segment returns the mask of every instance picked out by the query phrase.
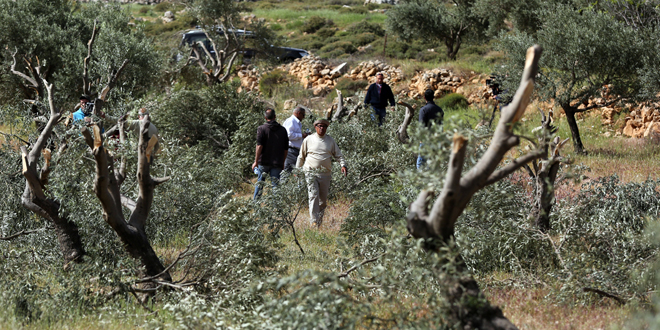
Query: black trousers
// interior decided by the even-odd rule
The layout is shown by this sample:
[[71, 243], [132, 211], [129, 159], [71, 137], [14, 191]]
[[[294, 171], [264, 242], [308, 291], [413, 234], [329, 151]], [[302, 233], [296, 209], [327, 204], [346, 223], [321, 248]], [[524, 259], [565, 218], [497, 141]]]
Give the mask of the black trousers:
[[284, 168], [285, 171], [289, 172], [293, 171], [291, 170], [296, 167], [296, 164], [297, 160], [300, 150], [296, 148], [290, 147], [289, 146], [287, 157], [285, 161]]

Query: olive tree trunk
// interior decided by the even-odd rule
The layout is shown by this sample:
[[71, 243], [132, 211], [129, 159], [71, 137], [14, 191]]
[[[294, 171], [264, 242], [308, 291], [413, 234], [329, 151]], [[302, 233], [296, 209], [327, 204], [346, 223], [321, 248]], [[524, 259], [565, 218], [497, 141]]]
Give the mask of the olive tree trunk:
[[566, 104], [561, 104], [562, 108], [565, 112], [567, 121], [570, 129], [574, 147], [576, 153], [581, 154], [585, 154], [584, 146], [581, 140], [579, 130], [575, 116], [578, 112], [576, 107], [572, 107]]
[[[98, 126], [93, 126], [93, 133], [84, 127], [82, 132], [86, 142], [92, 151], [96, 164], [96, 175], [94, 187], [94, 191], [103, 208], [103, 218], [118, 236], [131, 256], [141, 261], [149, 277], [157, 277], [161, 280], [171, 282], [170, 275], [161, 262], [150, 244], [145, 231], [145, 227], [152, 204], [155, 186], [167, 181], [170, 177], [160, 178], [151, 178], [150, 173], [150, 166], [155, 137], [148, 138], [149, 117], [147, 114], [140, 124], [137, 172], [137, 178], [139, 191], [137, 200], [126, 203], [127, 197], [121, 195], [120, 187], [125, 178], [123, 158], [119, 169], [115, 172], [113, 155], [103, 146], [103, 137]], [[125, 118], [119, 120], [120, 142], [125, 142]], [[132, 205], [131, 213], [127, 220], [124, 216], [121, 202]]]
[[[453, 240], [455, 223], [475, 193], [484, 187], [502, 179], [529, 162], [545, 156], [543, 145], [498, 169], [499, 165], [508, 151], [520, 143], [520, 137], [513, 134], [513, 124], [520, 120], [524, 113], [534, 88], [534, 79], [538, 71], [538, 63], [541, 53], [541, 47], [535, 46], [528, 49], [521, 83], [511, 103], [502, 110], [501, 116], [488, 149], [471, 170], [463, 174], [463, 169], [467, 148], [467, 138], [457, 133], [454, 135], [452, 148], [443, 189], [428, 213], [428, 208], [433, 192], [426, 190], [421, 191], [416, 201], [411, 204], [407, 218], [409, 232], [413, 237], [426, 239], [428, 248], [435, 251], [440, 244], [447, 244]], [[470, 276], [456, 281], [448, 286], [447, 291], [452, 312], [459, 321], [464, 329], [517, 329], [512, 323], [504, 317], [500, 309], [488, 303], [475, 280]], [[469, 301], [482, 301], [478, 305]]]

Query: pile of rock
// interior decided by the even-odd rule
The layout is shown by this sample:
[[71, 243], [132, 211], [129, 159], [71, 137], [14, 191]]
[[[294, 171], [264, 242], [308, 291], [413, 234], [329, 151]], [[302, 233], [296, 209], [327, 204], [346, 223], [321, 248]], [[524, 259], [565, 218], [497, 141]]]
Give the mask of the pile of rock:
[[237, 69], [237, 74], [241, 81], [241, 85], [239, 88], [239, 92], [242, 91], [248, 92], [253, 91], [259, 91], [259, 81], [261, 77], [261, 73], [255, 68], [250, 65], [240, 65]]
[[457, 76], [450, 70], [439, 68], [421, 72], [417, 72], [411, 80], [407, 93], [407, 96], [411, 98], [416, 98], [424, 94], [425, 90], [431, 89], [435, 92], [435, 96], [437, 97], [443, 94], [456, 92], [459, 87], [463, 85], [464, 81], [461, 77]]
[[[660, 103], [653, 103], [638, 106], [631, 111], [625, 118], [625, 125], [621, 133], [626, 136], [637, 138], [653, 136], [660, 136]], [[612, 108], [604, 108], [602, 112], [603, 120], [603, 124], [607, 121], [611, 122], [611, 118], [616, 111]]]
[[345, 76], [355, 80], [366, 80], [370, 83], [375, 82], [377, 73], [382, 72], [384, 75], [384, 81], [390, 85], [396, 84], [404, 79], [404, 74], [400, 68], [388, 65], [380, 60], [362, 62], [355, 67], [355, 68], [345, 75]]
[[315, 96], [324, 95], [333, 89], [336, 84], [336, 80], [340, 77], [343, 69], [346, 65], [345, 63], [334, 68], [324, 62], [317, 56], [310, 55], [297, 60], [280, 68], [284, 70], [290, 75], [297, 78], [305, 89], [312, 89]]

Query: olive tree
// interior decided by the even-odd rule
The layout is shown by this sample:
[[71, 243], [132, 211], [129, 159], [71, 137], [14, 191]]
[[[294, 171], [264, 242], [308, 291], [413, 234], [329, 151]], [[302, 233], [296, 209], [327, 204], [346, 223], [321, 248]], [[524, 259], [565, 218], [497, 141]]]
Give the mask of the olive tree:
[[[520, 84], [511, 103], [502, 109], [502, 114], [488, 148], [471, 170], [464, 172], [463, 168], [468, 147], [468, 139], [457, 132], [454, 136], [447, 170], [443, 187], [429, 213], [428, 206], [432, 198], [433, 192], [429, 190], [422, 190], [415, 201], [411, 204], [407, 219], [407, 228], [411, 235], [417, 238], [424, 238], [429, 249], [436, 250], [441, 246], [449, 244], [453, 241], [456, 221], [463, 212], [472, 198], [479, 190], [504, 178], [529, 162], [544, 156], [547, 151], [543, 148], [545, 141], [538, 148], [511, 161], [504, 166], [498, 167], [508, 151], [520, 144], [520, 136], [513, 134], [513, 125], [521, 119], [530, 100], [534, 89], [534, 80], [537, 75], [541, 49], [538, 45], [527, 49], [525, 66]], [[477, 328], [515, 329], [514, 325], [507, 320], [499, 309], [488, 304], [474, 306], [466, 312], [460, 302], [466, 299], [478, 299], [482, 294], [475, 280], [471, 277], [462, 277], [448, 289], [450, 303], [463, 324], [467, 324]]]
[[445, 44], [447, 56], [454, 61], [462, 44], [468, 37], [481, 35], [485, 29], [484, 21], [475, 15], [472, 10], [476, 0], [455, 0], [451, 1], [435, 0], [431, 1], [421, 0], [410, 0], [402, 3], [387, 11], [386, 29], [404, 40], [410, 40], [414, 39], [426, 41], [441, 42]]
[[[642, 34], [605, 13], [587, 9], [579, 11], [568, 5], [555, 5], [541, 10], [542, 24], [535, 37], [523, 32], [505, 35], [500, 38], [500, 48], [507, 53], [509, 60], [505, 70], [511, 75], [521, 71], [526, 44], [537, 43], [544, 45], [544, 56], [540, 64], [540, 72], [538, 93], [544, 100], [554, 100], [563, 110], [570, 128], [574, 148], [577, 153], [585, 153], [576, 118], [576, 114], [611, 105], [623, 99], [638, 96], [642, 86], [638, 72], [644, 68], [649, 69], [645, 64], [651, 48]], [[590, 98], [600, 97], [605, 85], [609, 86], [612, 98], [599, 102], [589, 103]]]
[[235, 61], [250, 47], [249, 52], [258, 52], [272, 55], [272, 45], [276, 40], [275, 34], [262, 23], [258, 22], [241, 25], [239, 14], [246, 9], [242, 3], [229, 0], [185, 0], [183, 2], [198, 20], [201, 29], [204, 33], [206, 40], [191, 40], [191, 52], [186, 64], [197, 65], [206, 77], [206, 82], [209, 86], [227, 81], [230, 76], [232, 67]]

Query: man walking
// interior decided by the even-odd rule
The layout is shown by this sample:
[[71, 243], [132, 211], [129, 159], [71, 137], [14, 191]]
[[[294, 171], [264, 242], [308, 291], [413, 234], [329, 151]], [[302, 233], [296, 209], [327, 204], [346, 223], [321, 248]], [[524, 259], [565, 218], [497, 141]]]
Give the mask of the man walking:
[[269, 108], [265, 111], [264, 116], [267, 122], [257, 128], [257, 143], [255, 155], [255, 161], [252, 165], [252, 169], [258, 177], [253, 198], [254, 200], [258, 199], [261, 194], [261, 186], [259, 182], [266, 180], [262, 174], [267, 173], [271, 176], [272, 187], [276, 187], [280, 174], [283, 169], [288, 150], [288, 139], [286, 129], [276, 122], [276, 115], [273, 109]]
[[284, 121], [283, 126], [287, 132], [289, 141], [288, 150], [288, 154], [285, 161], [284, 168], [287, 172], [291, 172], [296, 165], [297, 160], [303, 140], [310, 134], [304, 132], [303, 134], [301, 122], [305, 117], [305, 109], [301, 107], [298, 107], [293, 110], [293, 115]]
[[378, 126], [382, 126], [383, 121], [386, 115], [386, 108], [388, 100], [393, 110], [395, 105], [394, 96], [390, 86], [383, 82], [384, 78], [383, 73], [379, 72], [376, 76], [376, 83], [371, 84], [369, 87], [364, 101], [365, 105], [371, 104], [373, 111], [371, 116], [373, 120], [377, 119], [374, 117], [378, 115]]
[[[427, 102], [425, 106], [420, 109], [419, 118], [419, 122], [427, 128], [430, 127], [432, 122], [435, 121], [438, 125], [442, 124], [444, 115], [444, 111], [438, 106], [433, 101], [434, 97], [434, 93], [432, 89], [427, 89], [424, 94], [424, 97]], [[416, 165], [418, 170], [425, 164], [425, 159], [419, 154]]]
[[339, 160], [343, 174], [347, 175], [348, 171], [342, 153], [333, 138], [326, 134], [327, 129], [329, 125], [329, 121], [322, 119], [314, 122], [316, 133], [311, 135], [303, 140], [297, 162], [297, 167], [302, 167], [305, 171], [309, 197], [309, 203], [310, 221], [317, 226], [320, 227], [327, 202], [331, 180], [332, 158]]

